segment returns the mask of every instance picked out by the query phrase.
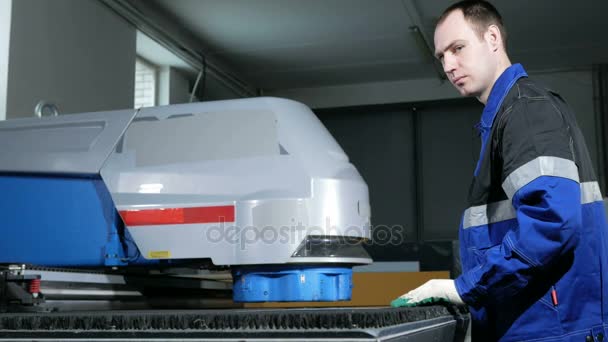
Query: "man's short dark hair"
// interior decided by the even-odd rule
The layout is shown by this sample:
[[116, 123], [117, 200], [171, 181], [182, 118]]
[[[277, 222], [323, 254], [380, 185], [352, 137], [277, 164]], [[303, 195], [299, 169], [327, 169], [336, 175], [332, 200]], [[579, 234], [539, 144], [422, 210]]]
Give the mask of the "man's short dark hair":
[[495, 7], [487, 1], [477, 0], [465, 0], [456, 3], [447, 8], [443, 13], [438, 20], [437, 25], [441, 24], [449, 14], [458, 10], [462, 11], [465, 19], [472, 24], [473, 28], [480, 38], [483, 39], [483, 35], [487, 30], [490, 25], [495, 25], [499, 28], [502, 38], [505, 51], [507, 46], [507, 33], [501, 16]]

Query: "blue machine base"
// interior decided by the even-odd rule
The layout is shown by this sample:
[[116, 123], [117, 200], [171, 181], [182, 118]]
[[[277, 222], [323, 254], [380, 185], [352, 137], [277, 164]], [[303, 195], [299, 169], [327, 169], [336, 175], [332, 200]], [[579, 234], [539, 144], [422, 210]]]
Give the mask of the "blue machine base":
[[6, 263], [29, 264], [40, 266], [75, 267], [99, 267], [149, 264], [158, 260], [149, 261], [142, 258], [117, 213], [110, 194], [99, 176], [74, 175], [54, 176], [48, 175], [0, 174], [0, 215], [2, 219], [0, 226], [0, 264]]
[[295, 301], [346, 301], [351, 299], [352, 287], [352, 268], [348, 267], [291, 266], [265, 266], [263, 267], [242, 267], [233, 269], [233, 301], [238, 302], [272, 302]]

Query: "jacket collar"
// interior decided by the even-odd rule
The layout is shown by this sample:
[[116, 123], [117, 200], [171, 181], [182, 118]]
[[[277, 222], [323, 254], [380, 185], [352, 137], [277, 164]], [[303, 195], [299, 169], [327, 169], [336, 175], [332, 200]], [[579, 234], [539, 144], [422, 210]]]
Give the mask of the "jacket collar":
[[491, 128], [495, 117], [504, 99], [512, 87], [519, 78], [526, 77], [528, 76], [526, 72], [521, 64], [513, 64], [504, 71], [496, 81], [492, 89], [482, 115], [480, 124], [481, 128]]

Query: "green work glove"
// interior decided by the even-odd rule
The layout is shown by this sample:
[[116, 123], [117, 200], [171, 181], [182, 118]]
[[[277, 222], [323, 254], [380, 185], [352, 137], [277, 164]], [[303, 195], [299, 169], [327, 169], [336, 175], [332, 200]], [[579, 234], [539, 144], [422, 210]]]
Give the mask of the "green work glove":
[[447, 302], [458, 305], [462, 305], [466, 304], [462, 300], [456, 289], [454, 281], [450, 279], [434, 279], [427, 282], [421, 286], [399, 297], [391, 302], [391, 307], [408, 307], [434, 303]]
[[410, 302], [410, 298], [404, 298], [400, 297], [390, 302], [391, 307], [411, 307], [424, 305], [428, 305], [442, 303], [449, 303], [449, 301], [443, 298], [433, 297], [421, 300], [422, 301], [416, 302]]

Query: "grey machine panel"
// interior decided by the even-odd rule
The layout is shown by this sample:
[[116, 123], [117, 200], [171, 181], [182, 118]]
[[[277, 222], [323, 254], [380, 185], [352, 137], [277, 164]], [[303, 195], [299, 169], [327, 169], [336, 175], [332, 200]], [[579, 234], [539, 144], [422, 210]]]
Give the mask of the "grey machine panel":
[[0, 144], [3, 150], [0, 156], [0, 172], [15, 172], [65, 174], [98, 174], [110, 154], [137, 113], [137, 110], [121, 110], [119, 111], [96, 112], [53, 117], [33, 118], [9, 120], [0, 122]]

